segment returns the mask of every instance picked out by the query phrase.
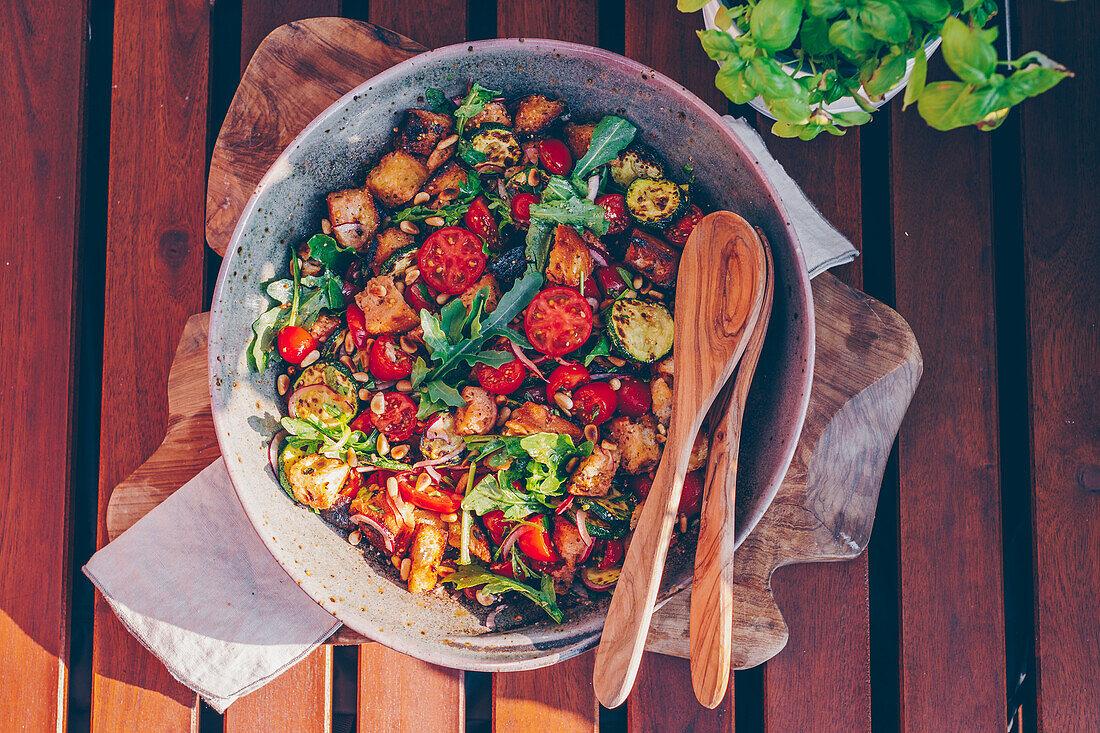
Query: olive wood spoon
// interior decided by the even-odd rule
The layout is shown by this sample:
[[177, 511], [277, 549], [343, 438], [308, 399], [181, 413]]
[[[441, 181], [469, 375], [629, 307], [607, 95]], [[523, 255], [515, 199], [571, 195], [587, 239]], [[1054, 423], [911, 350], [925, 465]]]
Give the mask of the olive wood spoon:
[[729, 212], [715, 212], [704, 217], [688, 239], [680, 258], [675, 307], [673, 409], [663, 455], [631, 541], [609, 608], [595, 662], [594, 689], [601, 702], [610, 709], [622, 704], [632, 687], [640, 663], [660, 583], [692, 445], [707, 412], [720, 388], [730, 377], [747, 339], [746, 323], [752, 309], [754, 288], [744, 287], [763, 270], [763, 254], [746, 221]]
[[715, 708], [725, 697], [730, 670], [731, 658], [734, 575], [736, 477], [742, 421], [748, 394], [767, 331], [773, 297], [774, 277], [771, 254], [765, 242], [759, 242], [765, 257], [765, 271], [757, 283], [754, 309], [750, 319], [748, 343], [732, 383], [732, 389], [723, 414], [713, 424], [704, 489], [704, 501], [696, 550], [690, 614], [690, 664], [693, 688], [700, 703], [708, 708]]

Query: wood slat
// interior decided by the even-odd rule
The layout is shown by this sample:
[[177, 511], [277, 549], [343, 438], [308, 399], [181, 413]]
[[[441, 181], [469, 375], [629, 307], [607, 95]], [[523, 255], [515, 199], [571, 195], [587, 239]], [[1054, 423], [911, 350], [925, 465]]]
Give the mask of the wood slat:
[[362, 733], [381, 731], [388, 733], [422, 733], [426, 730], [436, 733], [462, 733], [465, 721], [465, 700], [462, 671], [437, 666], [401, 654], [376, 643], [370, 643], [359, 646], [358, 707], [358, 730]]
[[[369, 22], [405, 36], [429, 48], [433, 48], [453, 44], [466, 40], [468, 25], [466, 0], [438, 0], [431, 2], [424, 0], [372, 0], [369, 4]], [[483, 19], [473, 18], [471, 22], [479, 22]]]
[[[902, 114], [899, 101], [891, 106], [891, 187], [896, 308], [912, 326], [924, 354], [926, 370], [899, 435], [898, 537], [900, 613], [901, 726], [903, 731], [1004, 729], [1006, 718], [1005, 662], [996, 354], [991, 227], [990, 156], [989, 139], [974, 128], [944, 133], [930, 129], [913, 108]], [[935, 62], [929, 76], [933, 79], [947, 76], [942, 61]]]
[[[0, 17], [0, 88], [7, 105], [0, 117], [0, 157], [5, 161], [5, 174], [0, 181], [0, 263], [19, 283], [0, 322], [0, 340], [10, 358], [0, 395], [0, 418], [9, 427], [8, 452], [0, 482], [0, 660], [0, 730], [65, 730], [69, 647], [71, 502], [73, 423], [72, 393], [77, 331], [74, 290], [79, 222], [87, 3], [31, 2], [6, 3]], [[51, 222], [45, 251], [28, 246], [28, 233], [39, 231], [44, 217]], [[39, 255], [47, 251], [50, 265], [43, 267]]]
[[[100, 448], [98, 545], [107, 543], [106, 510], [111, 488], [141, 463], [155, 448], [166, 430], [165, 387], [170, 363], [183, 323], [202, 306], [204, 176], [206, 152], [210, 4], [204, 0], [116, 1], [114, 35], [104, 324], [107, 341], [104, 351]], [[93, 647], [92, 730], [110, 733], [121, 730], [187, 731], [197, 726], [196, 696], [173, 679], [163, 665], [131, 637], [97, 593]]]
[[1020, 3], [1021, 50], [1044, 50], [1077, 72], [1077, 76], [1021, 108], [1022, 126], [1024, 194], [1023, 211], [1029, 341], [1035, 610], [1039, 729], [1045, 732], [1095, 730], [1100, 726], [1100, 698], [1082, 691], [1100, 689], [1100, 633], [1095, 602], [1100, 593], [1100, 291], [1097, 286], [1100, 269], [1100, 203], [1098, 199], [1100, 146], [1090, 123], [1100, 99], [1094, 71], [1100, 63], [1100, 49], [1089, 30], [1100, 24], [1100, 10], [1095, 3], [1029, 3]]
[[[777, 605], [784, 611], [790, 634], [786, 648], [766, 665], [764, 672], [764, 718], [767, 731], [811, 730], [823, 720], [830, 720], [830, 731], [870, 731], [871, 721], [870, 646], [868, 561], [866, 553], [851, 562], [796, 566], [779, 570], [772, 578]], [[858, 249], [862, 249], [860, 133], [854, 129], [841, 138], [823, 135], [808, 143], [764, 134], [769, 149], [820, 210]], [[848, 284], [858, 288], [864, 280], [860, 259], [831, 271]], [[760, 130], [770, 130], [770, 120], [760, 117]]]
[[502, 37], [540, 37], [596, 45], [599, 19], [597, 0], [574, 0], [567, 2], [556, 0], [499, 0], [497, 8], [497, 36]]
[[283, 24], [300, 19], [340, 15], [341, 7], [341, 0], [241, 0], [241, 46], [240, 69], [242, 73], [262, 40], [273, 30]]
[[725, 699], [713, 710], [702, 707], [695, 698], [691, 682], [689, 660], [647, 652], [643, 656], [633, 692], [628, 699], [628, 730], [634, 733], [734, 733], [734, 681], [731, 676]]

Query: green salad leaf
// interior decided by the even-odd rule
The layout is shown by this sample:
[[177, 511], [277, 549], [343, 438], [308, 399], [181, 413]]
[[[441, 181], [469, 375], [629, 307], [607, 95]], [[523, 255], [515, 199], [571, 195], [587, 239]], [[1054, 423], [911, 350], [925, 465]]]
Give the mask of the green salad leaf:
[[502, 92], [485, 88], [475, 81], [469, 92], [454, 113], [457, 123], [457, 131], [460, 136], [463, 134], [466, 121], [481, 112], [490, 101], [502, 94]]
[[586, 185], [586, 180], [596, 168], [613, 160], [632, 142], [638, 129], [625, 119], [615, 116], [607, 115], [595, 126], [588, 151], [576, 164], [573, 171], [572, 178], [575, 186]]
[[541, 589], [537, 590], [531, 586], [519, 581], [494, 574], [479, 564], [468, 564], [459, 568], [444, 578], [442, 582], [454, 584], [456, 589], [462, 589], [483, 586], [485, 591], [489, 593], [500, 594], [508, 592], [516, 592], [527, 598], [543, 609], [555, 622], [561, 622], [564, 616], [556, 601], [553, 579], [546, 575], [542, 576]]
[[607, 234], [609, 224], [604, 215], [604, 208], [593, 202], [575, 195], [570, 198], [563, 200], [554, 200], [548, 203], [533, 204], [530, 208], [530, 213], [533, 227], [536, 221], [571, 225], [578, 228], [586, 228], [599, 235]]

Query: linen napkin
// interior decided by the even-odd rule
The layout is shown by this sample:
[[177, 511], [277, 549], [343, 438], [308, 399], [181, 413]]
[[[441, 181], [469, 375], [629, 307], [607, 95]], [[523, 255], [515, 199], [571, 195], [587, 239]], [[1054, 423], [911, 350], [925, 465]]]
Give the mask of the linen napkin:
[[[202, 696], [216, 711], [223, 712], [234, 700], [259, 688], [301, 660], [338, 629], [339, 621], [313, 601], [285, 572], [265, 548], [238, 501], [222, 459], [218, 459], [114, 541], [95, 554], [83, 569], [127, 628], [163, 662], [176, 679]], [[858, 254], [848, 241], [818, 212], [795, 183], [768, 152], [762, 139], [744, 120], [726, 117], [726, 122], [749, 148], [782, 198], [801, 241], [811, 277], [835, 265], [851, 261]]]

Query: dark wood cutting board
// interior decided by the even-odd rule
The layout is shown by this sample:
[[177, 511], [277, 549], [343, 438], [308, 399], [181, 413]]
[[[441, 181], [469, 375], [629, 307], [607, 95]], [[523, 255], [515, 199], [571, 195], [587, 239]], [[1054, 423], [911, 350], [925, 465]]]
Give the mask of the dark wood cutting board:
[[[817, 360], [808, 416], [793, 460], [774, 502], [735, 557], [737, 576], [733, 667], [752, 667], [776, 655], [786, 643], [788, 631], [770, 590], [773, 570], [787, 564], [844, 560], [859, 556], [869, 540], [881, 478], [893, 439], [921, 374], [923, 361], [911, 330], [901, 317], [888, 307], [825, 273], [812, 281], [816, 315]], [[212, 249], [224, 255], [238, 216], [270, 163], [311, 119], [361, 81], [425, 49], [407, 39], [366, 23], [338, 18], [320, 18], [283, 25], [264, 39], [246, 70], [215, 145], [208, 184], [207, 239]], [[115, 538], [218, 456], [206, 374], [207, 313], [192, 316], [185, 328], [171, 370], [168, 387], [169, 427], [164, 442], [147, 461], [113, 490], [107, 514], [108, 536]], [[671, 599], [654, 617], [647, 648], [656, 652], [688, 657], [688, 591]], [[342, 628], [332, 643], [361, 643], [364, 638]]]

